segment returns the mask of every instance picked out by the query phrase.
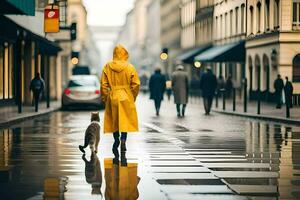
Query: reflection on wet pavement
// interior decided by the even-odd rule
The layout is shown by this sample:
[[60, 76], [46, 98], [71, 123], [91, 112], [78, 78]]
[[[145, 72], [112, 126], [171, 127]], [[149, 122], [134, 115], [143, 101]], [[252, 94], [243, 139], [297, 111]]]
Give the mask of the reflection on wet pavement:
[[107, 159], [104, 159], [104, 163], [105, 175], [104, 174], [106, 184], [105, 195], [105, 199], [110, 200], [120, 199], [124, 199], [133, 200], [138, 199], [139, 195], [138, 189], [137, 187], [140, 179], [137, 175], [138, 164], [136, 163], [125, 163], [127, 164], [117, 162], [113, 162], [113, 159], [109, 158], [105, 158]]
[[101, 135], [100, 147], [98, 155], [89, 153], [82, 155], [77, 146], [83, 142], [85, 128], [89, 125], [89, 112], [84, 112], [58, 112], [35, 120], [27, 121], [0, 132], [0, 185], [1, 199], [148, 199], [223, 199], [300, 199], [300, 128], [295, 126], [287, 126], [276, 124], [216, 115], [212, 118], [201, 118], [201, 123], [193, 117], [180, 120], [164, 116], [156, 118], [142, 116], [140, 133], [129, 135], [126, 155], [121, 153], [120, 158], [112, 154], [111, 147], [113, 139], [110, 135]]

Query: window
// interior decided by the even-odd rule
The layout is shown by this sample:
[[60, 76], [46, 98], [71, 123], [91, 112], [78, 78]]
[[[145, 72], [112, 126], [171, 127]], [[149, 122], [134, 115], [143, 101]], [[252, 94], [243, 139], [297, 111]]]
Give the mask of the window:
[[275, 0], [274, 5], [274, 29], [278, 29], [279, 27], [279, 13], [280, 15], [279, 11], [280, 7], [279, 3], [280, 4], [279, 0]]
[[254, 7], [250, 6], [250, 34], [253, 34], [253, 8]]
[[228, 15], [229, 14], [225, 13], [225, 24], [224, 22], [225, 28], [225, 34], [224, 38], [226, 38], [228, 34]]
[[218, 39], [219, 30], [218, 29], [218, 18], [216, 15], [215, 20], [215, 30], [216, 30], [215, 34], [215, 38]]
[[60, 0], [59, 2], [58, 0], [59, 10], [59, 16], [60, 26], [64, 27], [67, 26], [67, 0]]
[[223, 36], [223, 26], [222, 28], [223, 22], [223, 15], [221, 15], [220, 18], [220, 34], [219, 32], [220, 37], [218, 38], [222, 38]]
[[229, 29], [230, 29], [229, 32], [230, 30], [229, 35], [230, 36], [234, 35], [233, 34], [233, 10], [231, 10], [230, 13], [229, 26], [230, 26]]
[[293, 82], [300, 82], [300, 54], [299, 54], [295, 56], [293, 60]]
[[9, 86], [9, 49], [7, 45], [6, 44], [4, 51], [4, 98], [7, 99], [8, 99], [9, 95], [9, 88], [8, 90]]
[[14, 73], [13, 58], [14, 53], [13, 50], [13, 45], [11, 44], [9, 48], [9, 97], [10, 99], [14, 97]]
[[265, 3], [265, 26], [267, 31], [271, 28], [269, 27], [270, 25], [269, 20], [270, 22], [269, 18], [270, 20], [270, 0], [266, 0]]
[[6, 99], [10, 99], [14, 97], [13, 88], [14, 84], [13, 73], [13, 45], [6, 43], [0, 43], [0, 100]]
[[3, 68], [4, 70], [4, 48], [2, 44], [0, 44], [0, 100], [4, 98], [4, 73]]
[[[245, 31], [245, 4], [242, 4], [241, 7], [241, 33], [244, 33]], [[251, 20], [253, 20], [252, 18]]]
[[300, 29], [300, 0], [294, 0], [293, 3], [293, 29]]
[[261, 23], [261, 4], [260, 1], [257, 5], [257, 23], [256, 21], [257, 25], [257, 33], [260, 33]]
[[239, 24], [238, 19], [239, 18], [238, 11], [239, 7], [236, 7], [235, 10], [235, 33], [238, 34], [239, 33], [239, 29], [238, 24]]

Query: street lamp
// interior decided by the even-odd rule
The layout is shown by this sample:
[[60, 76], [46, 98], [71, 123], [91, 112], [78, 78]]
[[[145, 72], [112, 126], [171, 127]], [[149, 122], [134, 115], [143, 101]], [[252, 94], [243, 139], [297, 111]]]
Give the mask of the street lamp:
[[200, 68], [201, 66], [201, 62], [197, 61], [196, 62], [195, 60], [194, 65], [196, 68]]
[[161, 60], [163, 60], [164, 61], [168, 59], [168, 54], [163, 52], [163, 54], [162, 52], [160, 56]]
[[79, 52], [73, 51], [71, 53], [71, 62], [73, 65], [77, 65], [79, 62]]
[[77, 65], [79, 61], [79, 60], [77, 57], [73, 57], [71, 60], [71, 62], [73, 65]]

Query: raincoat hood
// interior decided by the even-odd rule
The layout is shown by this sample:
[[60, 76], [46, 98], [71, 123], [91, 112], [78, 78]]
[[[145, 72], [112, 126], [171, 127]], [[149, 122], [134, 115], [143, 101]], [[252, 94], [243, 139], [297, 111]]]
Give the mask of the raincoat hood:
[[113, 60], [109, 65], [109, 66], [112, 70], [116, 72], [120, 72], [124, 70], [128, 65], [128, 60], [129, 56], [128, 52], [125, 47], [121, 45], [117, 45], [114, 49], [113, 56]]

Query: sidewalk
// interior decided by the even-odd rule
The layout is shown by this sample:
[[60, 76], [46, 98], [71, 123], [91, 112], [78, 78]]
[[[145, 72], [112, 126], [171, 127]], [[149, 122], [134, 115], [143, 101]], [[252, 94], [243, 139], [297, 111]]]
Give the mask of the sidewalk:
[[294, 107], [290, 109], [290, 118], [286, 118], [286, 108], [284, 104], [281, 109], [276, 109], [276, 105], [273, 103], [269, 103], [261, 102], [261, 108], [259, 116], [257, 113], [257, 102], [255, 101], [249, 101], [247, 107], [247, 111], [245, 114], [243, 106], [243, 102], [239, 100], [237, 100], [236, 105], [236, 111], [233, 111], [233, 106], [232, 99], [227, 99], [226, 102], [226, 108], [227, 109], [223, 110], [223, 103], [221, 98], [220, 97], [218, 104], [219, 104], [217, 109], [216, 107], [216, 103], [214, 99], [212, 109], [213, 111], [225, 114], [237, 115], [240, 116], [260, 119], [265, 120], [269, 120], [279, 122], [292, 124], [296, 124], [300, 125], [300, 107]]
[[57, 110], [61, 108], [61, 102], [59, 101], [54, 101], [50, 102], [50, 108], [46, 109], [46, 102], [44, 102], [40, 103], [38, 112], [35, 112], [33, 106], [23, 106], [23, 108], [22, 113], [18, 113], [18, 107], [14, 105], [10, 106], [0, 107], [0, 114], [1, 112], [0, 119], [0, 128], [8, 126], [25, 120], [30, 119], [44, 115]]
[[[276, 107], [275, 103], [271, 103], [261, 102], [261, 106], [260, 115], [257, 114], [257, 102], [255, 101], [248, 101], [247, 106], [247, 111], [245, 114], [243, 107], [243, 101], [239, 99], [237, 99], [236, 106], [236, 111], [233, 111], [233, 106], [232, 99], [226, 99], [226, 103], [225, 110], [223, 110], [223, 105], [222, 98], [219, 98], [218, 105], [218, 107], [216, 107], [216, 101], [215, 99], [213, 100], [212, 111], [219, 113], [239, 116], [252, 118], [271, 121], [283, 123], [300, 125], [300, 106], [296, 107], [296, 106], [290, 109], [290, 118], [286, 118], [286, 108], [284, 104], [281, 109], [276, 109]], [[189, 102], [193, 104], [203, 104], [202, 99], [202, 97], [191, 97], [190, 98]]]

